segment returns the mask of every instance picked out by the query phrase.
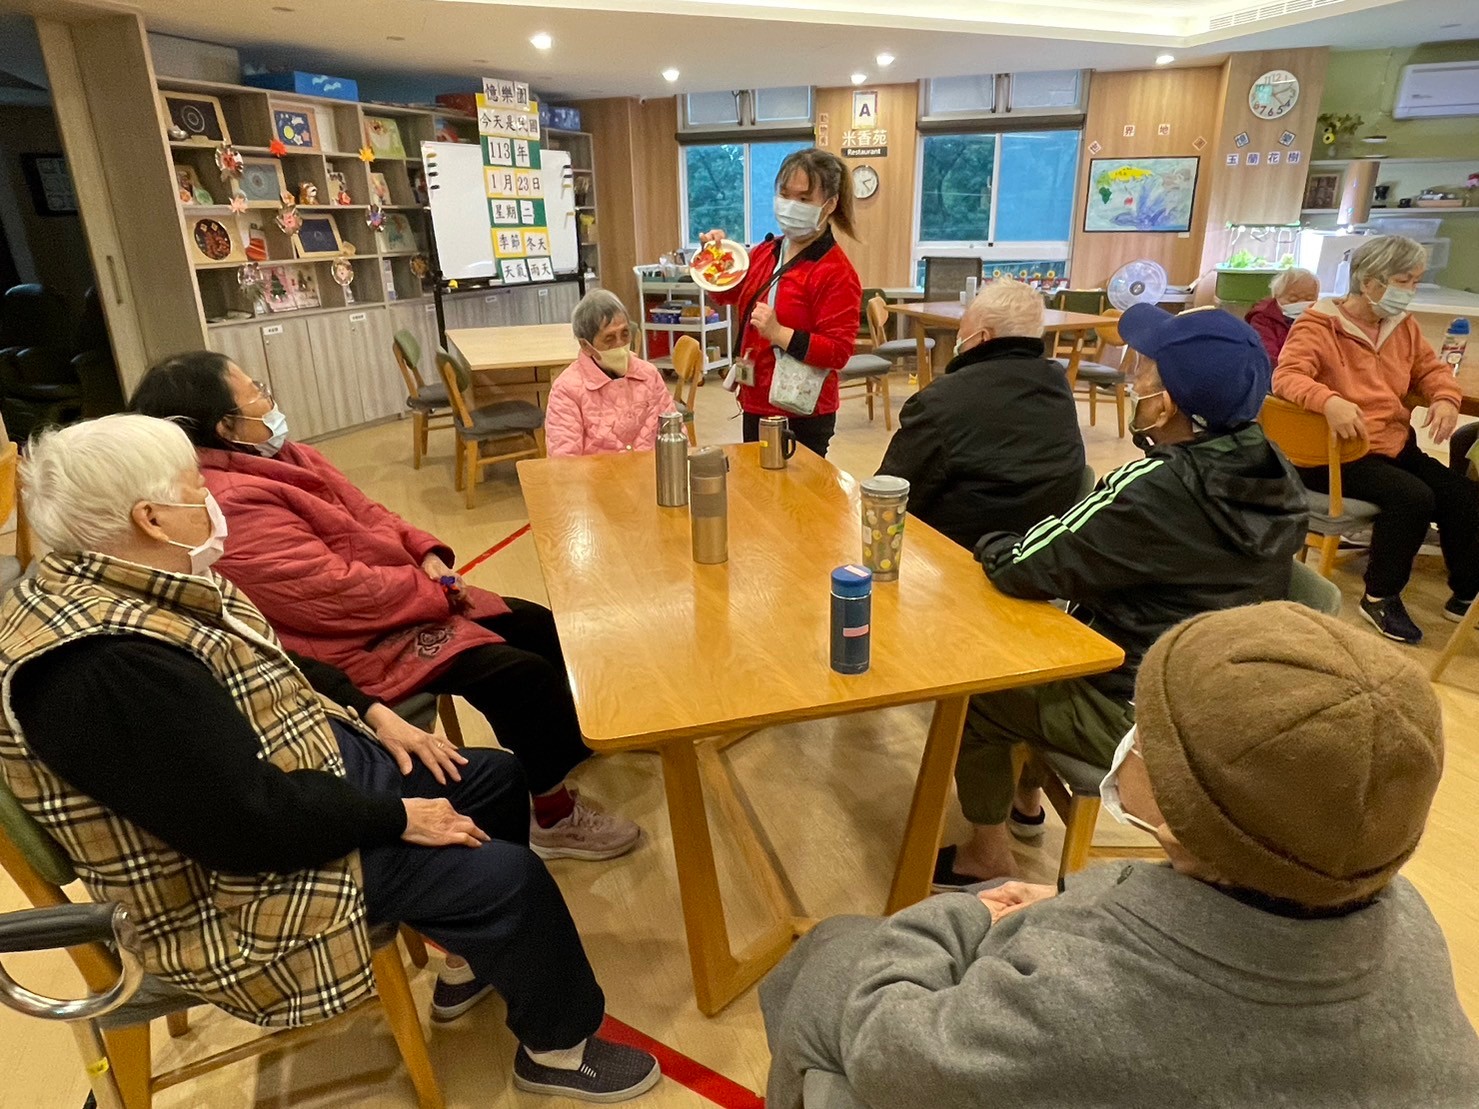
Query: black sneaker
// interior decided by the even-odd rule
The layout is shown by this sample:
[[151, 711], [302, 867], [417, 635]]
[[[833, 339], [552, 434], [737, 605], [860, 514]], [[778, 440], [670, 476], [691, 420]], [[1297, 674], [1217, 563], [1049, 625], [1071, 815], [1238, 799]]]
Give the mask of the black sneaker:
[[1040, 808], [1037, 814], [1031, 817], [1025, 815], [1013, 804], [1007, 825], [1010, 832], [1017, 840], [1032, 843], [1044, 838], [1046, 812], [1045, 808]]
[[1456, 594], [1451, 596], [1443, 608], [1443, 614], [1446, 619], [1455, 622], [1461, 622], [1474, 600], [1462, 600]]
[[579, 1068], [574, 1070], [546, 1067], [534, 1061], [522, 1046], [516, 1052], [513, 1080], [516, 1087], [525, 1091], [568, 1097], [591, 1102], [612, 1103], [634, 1098], [652, 1088], [662, 1076], [655, 1056], [639, 1049], [592, 1037], [586, 1043], [583, 1060]]
[[1361, 612], [1382, 635], [1392, 640], [1409, 644], [1417, 644], [1424, 638], [1421, 629], [1411, 620], [1399, 595], [1373, 601], [1363, 595], [1360, 605]]
[[431, 1020], [438, 1023], [445, 1023], [456, 1019], [470, 1010], [494, 990], [492, 985], [473, 978], [464, 983], [456, 984], [447, 983], [439, 977], [434, 988], [430, 1013]]

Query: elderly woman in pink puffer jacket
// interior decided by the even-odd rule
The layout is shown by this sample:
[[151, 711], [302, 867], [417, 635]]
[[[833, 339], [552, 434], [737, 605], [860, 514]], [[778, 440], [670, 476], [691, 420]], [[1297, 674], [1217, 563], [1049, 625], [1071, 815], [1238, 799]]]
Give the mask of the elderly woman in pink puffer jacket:
[[651, 364], [634, 356], [630, 350], [631, 329], [627, 312], [620, 299], [608, 290], [596, 289], [584, 296], [572, 314], [572, 329], [580, 345], [581, 355], [554, 380], [549, 393], [545, 424], [547, 452], [550, 456], [575, 456], [654, 449], [660, 415], [676, 408], [659, 371]]

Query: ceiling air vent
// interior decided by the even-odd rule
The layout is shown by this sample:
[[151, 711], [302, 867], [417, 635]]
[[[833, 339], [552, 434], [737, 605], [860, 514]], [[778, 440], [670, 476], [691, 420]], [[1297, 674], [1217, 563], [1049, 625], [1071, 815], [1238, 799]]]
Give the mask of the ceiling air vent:
[[1209, 30], [1217, 31], [1306, 12], [1334, 4], [1344, 3], [1344, 0], [1284, 0], [1278, 3], [1260, 5], [1218, 15], [1209, 21]]

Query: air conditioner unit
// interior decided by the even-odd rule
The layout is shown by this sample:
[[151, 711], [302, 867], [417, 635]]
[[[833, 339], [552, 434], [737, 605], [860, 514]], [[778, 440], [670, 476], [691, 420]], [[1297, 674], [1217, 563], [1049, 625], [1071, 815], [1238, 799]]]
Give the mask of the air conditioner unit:
[[1479, 59], [1469, 61], [1410, 65], [1403, 69], [1401, 82], [1392, 114], [1394, 119], [1450, 117], [1479, 115]]

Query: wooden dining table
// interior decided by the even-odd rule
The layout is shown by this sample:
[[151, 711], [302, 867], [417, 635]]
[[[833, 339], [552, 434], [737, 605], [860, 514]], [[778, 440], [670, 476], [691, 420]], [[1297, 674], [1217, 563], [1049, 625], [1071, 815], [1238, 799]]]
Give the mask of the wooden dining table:
[[578, 357], [579, 347], [568, 323], [457, 329], [447, 330], [446, 337], [465, 357], [474, 376], [474, 392], [477, 403], [481, 404], [498, 397], [512, 397], [529, 400], [543, 410], [547, 403], [549, 386], [555, 376]]
[[[957, 300], [889, 303], [888, 312], [913, 321], [917, 348], [918, 387], [922, 389], [933, 381], [933, 369], [926, 340], [929, 329], [957, 330], [966, 306]], [[1075, 381], [1087, 332], [1101, 325], [1113, 323], [1117, 317], [1111, 316], [1044, 309], [1044, 336], [1054, 336], [1063, 331], [1077, 331], [1072, 350], [1066, 368], [1071, 386]]]
[[[719, 762], [723, 748], [759, 728], [915, 703], [935, 705], [885, 910], [898, 910], [927, 896], [970, 695], [1107, 671], [1123, 662], [1121, 649], [1049, 604], [1008, 598], [992, 587], [969, 552], [916, 519], [909, 522], [898, 581], [875, 584], [871, 611], [871, 667], [862, 675], [844, 676], [830, 669], [830, 572], [861, 557], [859, 482], [803, 447], [782, 471], [761, 468], [759, 444], [728, 446], [728, 562], [702, 566], [692, 560], [689, 510], [657, 507], [653, 452], [521, 461], [517, 469], [583, 732], [595, 752], [656, 748], [660, 752], [696, 1001], [702, 1012], [712, 1016], [761, 977], [811, 924]], [[773, 916], [773, 926], [744, 952], [732, 951], [707, 816], [705, 782]]]

